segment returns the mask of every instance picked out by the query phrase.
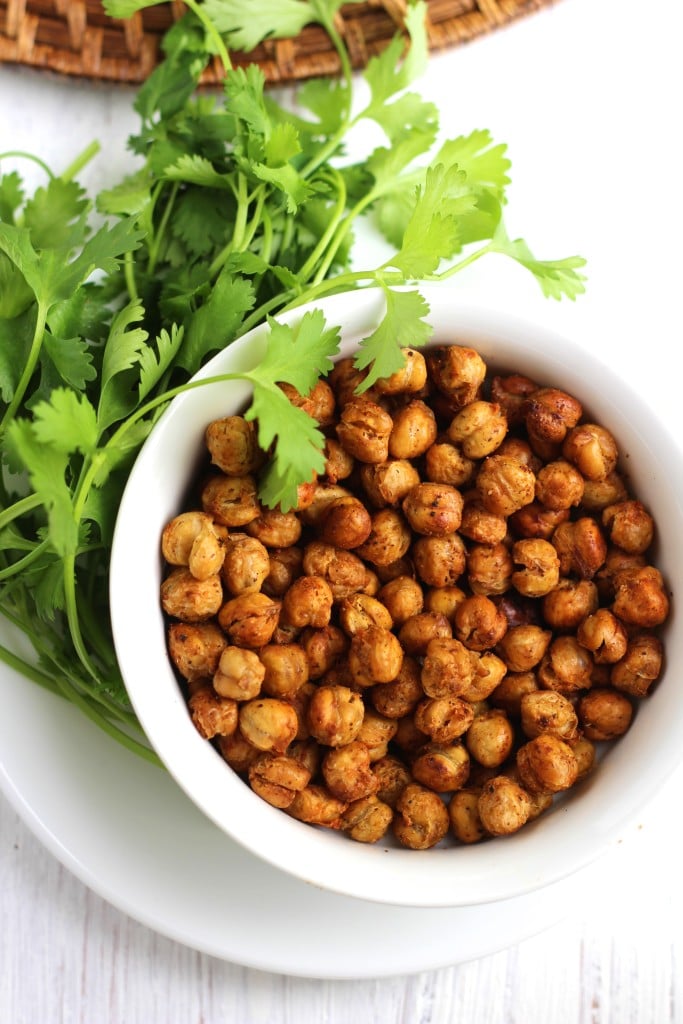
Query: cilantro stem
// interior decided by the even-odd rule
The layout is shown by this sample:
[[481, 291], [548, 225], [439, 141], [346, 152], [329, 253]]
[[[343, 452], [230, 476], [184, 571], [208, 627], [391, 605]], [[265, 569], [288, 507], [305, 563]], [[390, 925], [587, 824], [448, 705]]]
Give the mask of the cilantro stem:
[[208, 36], [213, 42], [217, 52], [221, 60], [225, 73], [232, 68], [232, 63], [228, 51], [220, 34], [211, 20], [205, 14], [201, 7], [193, 0], [185, 0], [186, 7], [190, 9], [201, 22]]
[[5, 528], [9, 523], [23, 515], [41, 506], [43, 502], [39, 495], [35, 493], [32, 493], [17, 501], [8, 508], [0, 512], [0, 530]]
[[42, 169], [50, 180], [54, 179], [55, 175], [47, 163], [35, 155], [21, 150], [10, 150], [0, 153], [0, 161], [4, 159], [15, 158], [24, 159], [34, 163]]
[[124, 266], [124, 277], [128, 294], [131, 301], [137, 301], [139, 297], [134, 269], [134, 262], [132, 253], [127, 252], [124, 257], [123, 268]]
[[47, 539], [32, 547], [28, 553], [21, 558], [0, 570], [0, 582], [12, 576], [20, 573], [39, 557], [49, 546], [49, 542]]
[[148, 272], [151, 276], [155, 270], [161, 242], [166, 231], [172, 210], [175, 204], [179, 186], [179, 182], [173, 182], [159, 225], [150, 242], [149, 247]]
[[15, 654], [3, 645], [0, 645], [0, 661], [4, 662], [7, 666], [28, 678], [50, 692], [59, 696], [61, 692], [53, 677], [42, 672], [29, 662]]
[[3, 431], [8, 422], [12, 420], [23, 401], [25, 394], [38, 361], [45, 331], [48, 308], [44, 301], [38, 300], [37, 305], [37, 319], [29, 352], [18, 384], [12, 400], [7, 408], [0, 424], [0, 432]]
[[100, 151], [100, 144], [95, 140], [88, 145], [62, 173], [59, 177], [63, 182], [68, 182], [75, 178], [80, 172]]
[[[302, 282], [307, 281], [319, 260], [324, 255], [342, 217], [346, 206], [347, 192], [343, 177], [337, 170], [332, 168], [329, 177], [337, 187], [337, 199], [334, 212], [326, 229], [315, 248], [309, 256], [306, 262], [297, 275]], [[339, 244], [338, 242], [331, 257], [336, 253]], [[329, 258], [323, 262], [329, 267]]]

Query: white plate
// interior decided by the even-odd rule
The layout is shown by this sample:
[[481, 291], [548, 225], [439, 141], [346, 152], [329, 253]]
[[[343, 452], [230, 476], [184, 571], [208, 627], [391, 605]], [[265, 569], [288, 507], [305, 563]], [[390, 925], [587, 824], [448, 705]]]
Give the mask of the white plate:
[[344, 898], [288, 877], [238, 846], [205, 818], [167, 774], [121, 748], [71, 706], [3, 667], [0, 671], [3, 712], [0, 716], [0, 785], [25, 822], [52, 853], [85, 884], [118, 909], [161, 934], [197, 950], [242, 965], [295, 976], [332, 979], [373, 978], [412, 973], [467, 961], [501, 950], [560, 921], [575, 902], [578, 884], [587, 895], [585, 871], [538, 893], [479, 908], [439, 909], [398, 908]]

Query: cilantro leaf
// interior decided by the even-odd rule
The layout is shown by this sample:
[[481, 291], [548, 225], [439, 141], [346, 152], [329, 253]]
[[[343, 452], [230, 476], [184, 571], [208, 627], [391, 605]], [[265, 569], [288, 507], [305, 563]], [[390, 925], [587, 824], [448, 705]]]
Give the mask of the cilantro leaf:
[[333, 367], [332, 358], [339, 349], [339, 327], [327, 328], [322, 310], [314, 309], [303, 316], [296, 326], [284, 325], [268, 317], [269, 330], [265, 355], [258, 365], [249, 378], [262, 384], [288, 383], [303, 395], [307, 395], [314, 386], [319, 376], [326, 376]]
[[537, 260], [523, 239], [510, 240], [501, 222], [489, 247], [489, 251], [509, 256], [532, 273], [538, 282], [545, 296], [559, 300], [564, 297], [574, 300], [585, 291], [585, 276], [578, 271], [586, 265], [585, 259], [576, 256], [555, 260]]
[[178, 353], [178, 365], [193, 375], [209, 355], [221, 349], [235, 338], [246, 313], [254, 307], [254, 287], [251, 281], [234, 273], [225, 267], [217, 278], [208, 300], [188, 318], [184, 342]]
[[[114, 423], [122, 419], [132, 411], [137, 403], [130, 376], [127, 372], [139, 365], [142, 351], [149, 334], [144, 328], [132, 326], [144, 318], [144, 309], [139, 302], [133, 301], [121, 310], [114, 318], [104, 351], [101, 373], [100, 397], [97, 409], [97, 421], [101, 432]], [[133, 376], [139, 376], [139, 372]]]
[[0, 220], [10, 223], [14, 223], [15, 213], [19, 210], [23, 203], [24, 199], [24, 192], [22, 180], [17, 170], [0, 176]]
[[86, 454], [94, 450], [98, 438], [97, 419], [95, 410], [85, 395], [78, 395], [70, 389], [60, 388], [53, 390], [49, 401], [42, 401], [36, 404], [33, 410], [34, 417], [33, 430], [38, 441], [66, 455], [76, 451]]
[[205, 0], [203, 7], [205, 12], [220, 33], [226, 36], [229, 44], [233, 49], [248, 52], [255, 49], [265, 38], [279, 38], [296, 36], [310, 22], [316, 19], [310, 4], [304, 0], [259, 0], [258, 6], [254, 5], [253, 0]]
[[370, 369], [358, 392], [366, 391], [378, 380], [389, 376], [401, 368], [405, 362], [401, 350], [405, 347], [419, 347], [425, 344], [431, 335], [431, 329], [424, 319], [429, 313], [429, 305], [418, 291], [401, 291], [386, 288], [386, 307], [385, 314], [375, 330], [361, 342], [354, 363], [358, 369]]

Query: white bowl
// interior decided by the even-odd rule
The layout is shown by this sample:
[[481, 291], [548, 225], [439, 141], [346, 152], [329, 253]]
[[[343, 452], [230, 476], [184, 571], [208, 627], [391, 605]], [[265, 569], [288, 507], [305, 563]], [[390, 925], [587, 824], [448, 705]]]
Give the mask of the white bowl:
[[[535, 822], [511, 836], [468, 847], [435, 848], [419, 852], [394, 847], [389, 841], [365, 846], [339, 834], [300, 823], [258, 798], [196, 731], [168, 659], [159, 595], [161, 577], [160, 538], [163, 526], [179, 509], [201, 453], [205, 426], [213, 419], [241, 411], [249, 398], [248, 386], [240, 384], [210, 384], [177, 397], [156, 425], [135, 463], [119, 510], [111, 563], [111, 610], [117, 657], [134, 708], [153, 747], [177, 783], [213, 822], [258, 857], [313, 885], [366, 900], [425, 907], [472, 905], [511, 898], [550, 884], [585, 866], [622, 839], [650, 799], [682, 760], [683, 714], [675, 668], [683, 659], [683, 633], [677, 626], [676, 598], [683, 569], [683, 464], [676, 443], [637, 394], [594, 354], [550, 331], [484, 311], [460, 308], [447, 289], [429, 292], [434, 340], [472, 344], [491, 366], [523, 374], [576, 395], [592, 418], [610, 429], [617, 438], [633, 490], [655, 515], [658, 539], [654, 556], [675, 598], [664, 634], [666, 666], [653, 694], [641, 702], [631, 730], [615, 744], [587, 782]], [[358, 341], [376, 325], [384, 307], [379, 293], [363, 292], [318, 302], [329, 324], [343, 325], [342, 355], [351, 353]], [[259, 327], [215, 357], [200, 373], [205, 376], [252, 367], [263, 353], [265, 330]], [[306, 311], [304, 306], [286, 319], [294, 322]]]

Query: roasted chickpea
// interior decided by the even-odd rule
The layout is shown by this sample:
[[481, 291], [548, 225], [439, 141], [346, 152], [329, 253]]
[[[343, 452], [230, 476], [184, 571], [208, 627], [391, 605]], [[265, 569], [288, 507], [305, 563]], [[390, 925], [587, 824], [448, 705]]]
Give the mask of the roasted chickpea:
[[524, 375], [516, 374], [511, 374], [506, 376], [494, 375], [491, 382], [491, 399], [500, 405], [509, 424], [516, 425], [522, 422], [524, 413], [525, 402], [538, 388], [537, 383]]
[[613, 664], [621, 660], [626, 653], [628, 639], [626, 631], [623, 625], [612, 612], [604, 608], [597, 608], [594, 612], [588, 615], [579, 623], [577, 631], [577, 639], [580, 644], [592, 653], [594, 661], [599, 664]]
[[322, 685], [315, 690], [308, 705], [307, 722], [311, 734], [318, 742], [328, 746], [343, 746], [353, 741], [357, 736], [362, 724], [364, 709], [362, 698], [360, 694], [343, 685]]
[[427, 381], [427, 365], [424, 355], [419, 351], [413, 348], [406, 347], [401, 350], [404, 360], [402, 367], [388, 377], [379, 380], [376, 384], [376, 388], [379, 394], [388, 395], [411, 394], [421, 392]]
[[607, 531], [610, 542], [631, 554], [642, 554], [649, 548], [653, 540], [654, 532], [654, 520], [640, 501], [628, 500], [607, 506], [602, 513], [602, 524]]
[[616, 468], [618, 451], [614, 436], [605, 428], [596, 424], [586, 423], [575, 427], [568, 433], [562, 448], [563, 457], [574, 465], [586, 479], [600, 481], [606, 479]]
[[531, 739], [544, 733], [549, 733], [571, 744], [578, 738], [578, 718], [571, 701], [560, 693], [550, 690], [536, 690], [523, 695], [520, 702], [521, 724], [525, 736]]
[[552, 543], [558, 554], [560, 561], [560, 575], [567, 576], [574, 574], [585, 579], [592, 579], [603, 565], [607, 554], [607, 543], [598, 523], [590, 517], [581, 517], [575, 521], [562, 523], [557, 527], [552, 536]]
[[247, 534], [257, 539], [267, 548], [286, 548], [296, 544], [300, 540], [302, 529], [301, 522], [296, 513], [292, 511], [285, 513], [278, 510], [267, 509], [261, 512], [259, 516], [249, 522], [244, 529]]
[[452, 627], [445, 615], [431, 612], [423, 612], [412, 616], [405, 621], [400, 628], [398, 635], [399, 640], [406, 654], [415, 657], [423, 657], [431, 640], [436, 637], [452, 637]]
[[656, 635], [644, 634], [630, 640], [624, 655], [612, 668], [609, 681], [615, 688], [636, 698], [643, 698], [648, 694], [653, 683], [658, 679], [661, 672], [663, 659], [663, 643]]
[[462, 601], [454, 614], [454, 634], [469, 650], [481, 652], [494, 647], [504, 637], [508, 624], [504, 612], [488, 597], [476, 594]]
[[391, 807], [374, 794], [352, 802], [342, 816], [342, 828], [354, 841], [366, 843], [376, 843], [385, 835], [393, 819], [393, 812]]
[[327, 482], [334, 485], [350, 476], [354, 468], [355, 462], [353, 458], [335, 438], [326, 438], [324, 448], [325, 461], [324, 476]]
[[446, 836], [449, 826], [449, 819], [447, 809], [438, 794], [414, 782], [404, 788], [396, 803], [396, 813], [393, 824], [395, 836], [400, 844], [411, 849], [423, 850], [435, 846]]
[[551, 631], [531, 623], [524, 623], [517, 625], [509, 626], [507, 631], [497, 644], [496, 651], [505, 662], [510, 673], [524, 673], [534, 668], [538, 665], [546, 651], [552, 636]]
[[474, 709], [470, 703], [457, 697], [450, 696], [437, 698], [424, 698], [415, 709], [414, 717], [417, 728], [431, 738], [433, 742], [444, 744], [450, 743], [465, 734], [474, 720]]
[[161, 605], [166, 614], [183, 622], [196, 623], [208, 620], [218, 612], [223, 599], [223, 592], [220, 577], [216, 574], [204, 579], [197, 579], [186, 567], [177, 567], [171, 571], [161, 584]]
[[387, 755], [389, 744], [397, 732], [397, 723], [395, 719], [381, 714], [369, 706], [366, 706], [362, 724], [356, 739], [365, 744], [368, 749], [371, 763]]
[[522, 785], [531, 793], [555, 793], [568, 789], [576, 782], [578, 775], [578, 762], [570, 745], [554, 734], [544, 732], [530, 740], [517, 750], [516, 763]]
[[501, 406], [494, 402], [480, 400], [472, 402], [458, 412], [452, 420], [447, 431], [449, 439], [455, 444], [459, 445], [465, 457], [477, 460], [485, 457], [495, 451], [504, 439], [508, 429], [507, 419]]
[[410, 617], [421, 612], [424, 606], [424, 594], [422, 588], [416, 580], [408, 576], [399, 576], [384, 584], [379, 591], [377, 596], [379, 601], [385, 606], [394, 624], [399, 627]]
[[405, 654], [397, 637], [387, 629], [377, 626], [370, 626], [363, 631], [352, 636], [348, 656], [349, 671], [357, 686], [371, 686], [377, 683], [387, 683], [397, 678]]
[[582, 507], [589, 512], [599, 512], [608, 506], [628, 500], [627, 488], [623, 479], [617, 471], [613, 471], [603, 480], [584, 480], [584, 490], [582, 500]]
[[352, 552], [343, 550], [314, 540], [304, 548], [303, 568], [306, 575], [323, 577], [329, 585], [335, 601], [339, 601], [353, 593], [363, 590], [367, 583], [367, 571], [362, 559]]
[[542, 611], [544, 620], [547, 625], [556, 630], [572, 630], [578, 628], [585, 618], [597, 611], [599, 602], [599, 597], [597, 587], [593, 581], [584, 579], [579, 580], [562, 578], [555, 589], [544, 597], [542, 603]]
[[373, 763], [372, 769], [378, 781], [377, 797], [393, 809], [401, 793], [406, 786], [413, 781], [409, 768], [403, 760], [392, 754], [388, 754]]
[[[247, 774], [250, 766], [263, 752], [249, 743], [239, 730], [235, 727], [235, 731], [228, 735], [216, 735], [216, 741], [220, 754], [236, 773], [243, 776]], [[238, 704], [233, 701], [235, 719], [237, 723], [238, 709]]]
[[344, 633], [338, 626], [328, 625], [320, 629], [304, 629], [297, 640], [304, 651], [307, 660], [309, 677], [313, 679], [321, 679], [344, 654], [348, 647], [348, 641]]
[[175, 667], [182, 677], [191, 682], [210, 679], [216, 671], [221, 654], [227, 644], [227, 638], [214, 622], [206, 622], [193, 624], [184, 622], [174, 622], [169, 625], [167, 637], [169, 655]]
[[257, 517], [261, 511], [258, 500], [257, 487], [254, 477], [250, 475], [230, 477], [221, 474], [210, 477], [201, 494], [202, 508], [219, 523], [230, 528], [242, 527]]
[[[333, 390], [338, 407], [343, 407], [351, 400], [357, 396], [358, 389], [363, 385], [367, 377], [367, 370], [357, 368], [353, 357], [345, 357], [336, 361], [327, 379]], [[372, 398], [377, 393], [375, 387], [370, 387], [363, 392], [367, 397]]]
[[471, 687], [478, 662], [477, 654], [465, 646], [460, 640], [453, 638], [434, 638], [428, 643], [421, 671], [421, 682], [424, 693], [429, 697], [463, 696]]
[[261, 648], [258, 655], [263, 667], [263, 679], [262, 684], [264, 692], [270, 696], [283, 699], [291, 699], [309, 679], [309, 666], [306, 653], [300, 644], [270, 644]]
[[166, 525], [162, 533], [162, 555], [169, 564], [177, 566], [187, 566], [194, 577], [203, 580], [220, 572], [224, 554], [224, 545], [210, 515], [204, 512], [194, 511], [179, 514]]
[[372, 522], [370, 514], [360, 500], [352, 496], [335, 498], [327, 507], [323, 514], [319, 523], [319, 536], [322, 541], [335, 547], [349, 550], [358, 547], [368, 539], [372, 526]]
[[583, 476], [575, 467], [565, 460], [560, 459], [548, 463], [539, 469], [536, 476], [535, 497], [545, 508], [555, 511], [566, 509], [579, 505], [582, 501], [585, 483]]
[[280, 604], [261, 593], [249, 593], [235, 597], [223, 604], [218, 613], [218, 623], [235, 646], [258, 649], [270, 642], [278, 622], [280, 611]]
[[572, 743], [572, 749], [577, 760], [578, 770], [577, 781], [586, 777], [593, 768], [596, 760], [596, 749], [594, 743], [585, 736], [580, 735], [577, 740]]
[[436, 587], [430, 588], [424, 595], [424, 607], [426, 611], [445, 615], [451, 622], [457, 608], [468, 595], [459, 587], [451, 585], [452, 586]]
[[330, 384], [324, 380], [318, 380], [314, 386], [306, 395], [302, 395], [298, 390], [291, 385], [286, 383], [280, 384], [280, 388], [292, 404], [301, 409], [314, 419], [320, 426], [329, 426], [334, 419], [335, 405], [334, 393]]
[[393, 415], [393, 426], [389, 439], [389, 454], [394, 459], [415, 459], [423, 455], [435, 441], [438, 433], [436, 418], [432, 410], [422, 400], [414, 399], [405, 406], [397, 410]]
[[538, 443], [555, 445], [563, 443], [569, 430], [579, 422], [583, 412], [582, 406], [575, 398], [556, 388], [543, 387], [536, 390], [525, 401], [522, 412], [529, 437], [534, 448]]
[[476, 399], [486, 376], [486, 365], [483, 359], [474, 349], [464, 346], [452, 345], [433, 348], [427, 353], [427, 364], [430, 377], [436, 387], [458, 408], [466, 405]]
[[299, 761], [293, 757], [281, 754], [263, 753], [258, 756], [249, 767], [248, 772], [249, 783], [254, 792], [271, 805], [281, 809], [289, 807], [297, 794], [309, 784], [311, 772]]
[[412, 555], [416, 572], [420, 580], [429, 587], [444, 587], [456, 584], [466, 569], [466, 550], [464, 542], [457, 532], [444, 536], [419, 537], [412, 545]]
[[336, 798], [323, 786], [315, 784], [310, 784], [297, 793], [287, 808], [287, 812], [296, 819], [306, 823], [338, 830], [343, 828], [343, 815], [347, 808], [346, 803]]
[[593, 669], [593, 661], [590, 653], [580, 645], [574, 635], [558, 636], [551, 643], [538, 668], [538, 679], [543, 687], [568, 695], [591, 686], [591, 676]]
[[226, 543], [225, 554], [221, 570], [221, 577], [226, 588], [233, 596], [259, 592], [271, 572], [271, 563], [268, 551], [261, 541], [243, 534], [229, 536]]
[[504, 763], [512, 752], [515, 737], [513, 728], [504, 711], [496, 709], [476, 715], [465, 737], [465, 741], [468, 752], [478, 763], [486, 767], [493, 768], [498, 767]]
[[542, 539], [522, 539], [514, 543], [512, 549], [512, 557], [517, 569], [512, 573], [511, 582], [517, 591], [527, 597], [536, 598], [549, 594], [558, 585], [560, 560], [555, 549], [551, 543]]
[[[273, 598], [281, 598], [291, 585], [294, 580], [303, 573], [303, 550], [299, 547], [293, 546], [288, 548], [264, 550], [268, 559], [267, 573], [261, 584], [264, 593]], [[247, 548], [243, 551], [246, 555]]]
[[499, 836], [511, 834], [519, 830], [528, 820], [530, 813], [530, 796], [518, 783], [503, 775], [491, 779], [483, 785], [477, 807], [480, 821], [482, 826], [489, 835]]
[[361, 632], [371, 626], [378, 626], [386, 630], [391, 630], [394, 625], [388, 610], [380, 600], [362, 593], [357, 593], [346, 598], [339, 604], [339, 622], [341, 627], [347, 635], [352, 636]]
[[476, 465], [475, 461], [466, 457], [459, 448], [452, 444], [444, 441], [437, 441], [425, 452], [425, 475], [426, 479], [433, 482], [447, 484], [458, 487], [468, 484], [474, 476]]
[[614, 578], [614, 601], [612, 607], [614, 614], [626, 624], [650, 629], [662, 624], [669, 615], [669, 598], [665, 592], [662, 575], [657, 569], [651, 566], [620, 571]]
[[443, 744], [431, 743], [422, 748], [412, 763], [411, 769], [414, 781], [438, 793], [447, 793], [459, 789], [467, 783], [470, 771], [470, 759], [467, 749], [460, 743]]
[[444, 536], [454, 533], [460, 526], [463, 502], [460, 492], [448, 485], [429, 483], [420, 483], [410, 491], [402, 503], [402, 509], [412, 529], [417, 533], [429, 536]]
[[474, 544], [469, 547], [466, 558], [467, 581], [474, 594], [487, 596], [504, 594], [510, 588], [514, 568], [514, 564], [510, 550], [503, 541], [491, 545], [481, 544]]
[[328, 790], [336, 797], [346, 803], [357, 800], [375, 793], [378, 787], [378, 780], [371, 770], [370, 756], [367, 746], [357, 739], [348, 744], [331, 749], [323, 759], [321, 769]]
[[373, 465], [367, 464], [363, 465], [360, 470], [360, 479], [369, 501], [376, 508], [380, 509], [389, 506], [398, 506], [412, 488], [418, 484], [420, 479], [417, 469], [406, 459], [389, 459], [382, 463]]
[[487, 700], [498, 687], [506, 674], [507, 668], [504, 662], [496, 655], [488, 650], [478, 657], [472, 682], [463, 695], [464, 699], [473, 704]]
[[538, 683], [535, 673], [531, 671], [522, 671], [520, 672], [508, 672], [491, 693], [489, 697], [491, 705], [506, 711], [509, 715], [519, 717], [521, 713], [521, 703], [525, 695], [538, 690]]
[[581, 698], [578, 705], [578, 717], [584, 734], [590, 741], [610, 741], [624, 734], [631, 724], [633, 716], [633, 706], [628, 696], [610, 688], [595, 688]]
[[508, 516], [529, 503], [534, 499], [535, 487], [535, 477], [533, 471], [515, 458], [508, 455], [493, 454], [485, 459], [481, 465], [475, 479], [475, 483], [479, 498], [486, 510], [497, 515]]
[[556, 529], [560, 524], [568, 521], [570, 517], [570, 509], [556, 511], [548, 509], [539, 502], [534, 501], [515, 512], [509, 517], [508, 524], [513, 534], [519, 537], [530, 538], [551, 539]]
[[346, 451], [359, 461], [366, 463], [384, 463], [389, 455], [389, 439], [393, 426], [393, 421], [390, 415], [378, 404], [365, 397], [352, 398], [343, 408], [336, 429], [338, 440]]
[[465, 844], [473, 844], [485, 838], [486, 832], [482, 825], [478, 807], [481, 789], [477, 787], [467, 787], [454, 792], [448, 804], [448, 810], [451, 832], [458, 841]]
[[216, 420], [209, 424], [205, 433], [205, 440], [212, 464], [216, 466], [226, 475], [232, 477], [244, 477], [256, 471], [264, 461], [264, 454], [258, 446], [255, 424], [246, 420], [243, 416], [233, 415]]
[[365, 542], [356, 548], [356, 552], [359, 556], [375, 565], [387, 565], [403, 557], [409, 549], [411, 541], [410, 529], [405, 519], [397, 510], [386, 508], [375, 512], [372, 516], [371, 530]]
[[334, 600], [332, 589], [326, 580], [322, 576], [306, 575], [295, 579], [282, 599], [282, 614], [284, 621], [298, 628], [310, 627], [315, 628], [322, 628], [329, 624]]
[[288, 702], [272, 698], [259, 697], [241, 704], [239, 708], [239, 727], [242, 734], [252, 746], [264, 751], [284, 752], [297, 735], [298, 727], [298, 719], [294, 707]]
[[505, 517], [488, 512], [479, 499], [476, 491], [471, 491], [465, 495], [459, 532], [470, 540], [483, 545], [495, 545], [504, 541], [508, 531], [507, 521]]
[[197, 730], [204, 739], [212, 739], [217, 736], [228, 736], [236, 731], [238, 723], [238, 705], [236, 701], [220, 697], [210, 686], [204, 685], [197, 688], [187, 701], [192, 720]]
[[370, 699], [375, 710], [381, 715], [387, 718], [398, 719], [411, 714], [424, 695], [421, 680], [421, 669], [417, 659], [404, 655], [399, 672], [395, 679], [387, 683], [373, 685], [369, 692]]
[[250, 700], [256, 697], [260, 693], [265, 673], [265, 669], [258, 655], [253, 651], [232, 646], [227, 646], [222, 652], [217, 669], [213, 676], [213, 687], [218, 695], [240, 701]]

